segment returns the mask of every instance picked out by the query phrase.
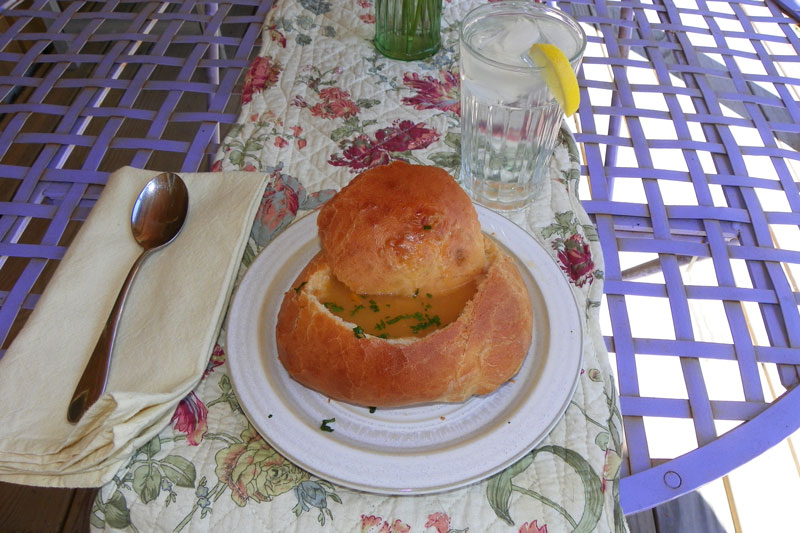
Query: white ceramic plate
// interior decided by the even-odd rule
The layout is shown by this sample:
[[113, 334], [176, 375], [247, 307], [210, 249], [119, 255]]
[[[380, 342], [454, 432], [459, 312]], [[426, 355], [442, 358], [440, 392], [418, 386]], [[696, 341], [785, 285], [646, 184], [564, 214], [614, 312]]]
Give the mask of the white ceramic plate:
[[[483, 230], [515, 254], [532, 298], [534, 321], [533, 343], [518, 376], [490, 395], [473, 398], [461, 404], [430, 404], [416, 407], [374, 410], [328, 399], [292, 380], [278, 360], [274, 334], [278, 311], [284, 295], [306, 264], [319, 251], [315, 212], [294, 223], [268, 245], [248, 268], [231, 305], [227, 334], [227, 351], [231, 377], [238, 400], [252, 424], [275, 449], [301, 468], [339, 485], [369, 492], [387, 494], [419, 494], [447, 490], [476, 482], [507, 468], [540, 442], [560, 420], [576, 389], [582, 361], [582, 330], [578, 308], [566, 279], [547, 251], [524, 230], [492, 211], [476, 205]], [[332, 433], [320, 430], [323, 420], [334, 418]]]

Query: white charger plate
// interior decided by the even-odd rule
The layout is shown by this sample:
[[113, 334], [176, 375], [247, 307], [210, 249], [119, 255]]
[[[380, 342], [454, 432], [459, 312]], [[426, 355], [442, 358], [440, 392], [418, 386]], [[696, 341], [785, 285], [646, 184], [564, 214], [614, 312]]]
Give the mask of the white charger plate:
[[[523, 229], [493, 211], [476, 205], [483, 231], [505, 246], [516, 258], [532, 299], [534, 323], [532, 346], [517, 376], [493, 393], [457, 404], [438, 403], [412, 407], [374, 410], [332, 400], [293, 381], [278, 360], [274, 333], [282, 298], [306, 264], [319, 250], [315, 211], [289, 226], [258, 255], [244, 276], [231, 305], [227, 333], [228, 362], [235, 393], [250, 422], [275, 449], [298, 466], [322, 478], [353, 489], [382, 494], [422, 494], [448, 490], [480, 481], [513, 464], [547, 436], [563, 415], [577, 386], [582, 360], [583, 337], [579, 311], [568, 282], [548, 252]], [[335, 418], [331, 432], [321, 431], [322, 421]]]

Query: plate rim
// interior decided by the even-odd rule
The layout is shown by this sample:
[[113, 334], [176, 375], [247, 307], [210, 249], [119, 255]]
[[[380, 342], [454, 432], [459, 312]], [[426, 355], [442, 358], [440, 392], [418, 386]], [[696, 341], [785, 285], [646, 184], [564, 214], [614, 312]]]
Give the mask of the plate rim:
[[[242, 373], [247, 360], [247, 355], [235, 355], [242, 343], [236, 325], [247, 321], [247, 314], [241, 322], [238, 317], [251, 309], [253, 296], [246, 290], [283, 242], [308, 225], [314, 224], [319, 209], [312, 211], [295, 220], [259, 252], [242, 277], [231, 302], [226, 329], [226, 349], [230, 379], [241, 408], [250, 423], [267, 443], [285, 458], [304, 470], [341, 486], [370, 493], [388, 495], [430, 494], [458, 488], [479, 482], [511, 466], [545, 439], [562, 419], [578, 387], [585, 343], [584, 326], [575, 294], [554, 258], [549, 254], [543, 244], [521, 226], [488, 208], [474, 204], [485, 232], [495, 237], [514, 257], [516, 262], [537, 285], [541, 286], [534, 271], [512, 250], [506, 236], [497, 234], [509, 230], [522, 236], [549, 259], [548, 269], [553, 273], [557, 272], [563, 289], [570, 294], [568, 301], [573, 305], [566, 305], [577, 326], [574, 350], [577, 354], [570, 360], [572, 365], [561, 373], [567, 377], [567, 370], [573, 372], [568, 391], [550, 419], [526, 445], [487, 467], [451, 482], [439, 484], [420, 484], [416, 488], [398, 484], [358, 481], [333, 473], [330, 468], [310, 463], [272, 439], [267, 425], [248, 404], [251, 396], [247, 380]], [[262, 356], [263, 346], [260, 334], [255, 333], [257, 346], [256, 364], [264, 370], [264, 384], [271, 388], [271, 394], [282, 402], [286, 410], [294, 415], [300, 425], [300, 432], [305, 432], [312, 438], [321, 438], [334, 448], [340, 449], [344, 444], [332, 440], [319, 430], [311, 433], [301, 426], [307, 425], [284, 400], [283, 393], [271, 387], [270, 382], [276, 378], [268, 376]], [[258, 295], [257, 312], [259, 324], [268, 298], [268, 289], [264, 288]], [[303, 246], [319, 246], [316, 232], [308, 234]], [[385, 452], [359, 449], [355, 455], [377, 456], [386, 455]], [[477, 439], [484, 439], [499, 431], [496, 427], [481, 434]], [[524, 404], [540, 384], [538, 382], [520, 402]], [[292, 282], [305, 265], [293, 270]], [[432, 459], [448, 450], [443, 450], [427, 456]], [[405, 456], [392, 455], [393, 459], [403, 461]], [[283, 264], [291, 263], [291, 256], [283, 258]], [[551, 343], [548, 339], [548, 356], [552, 355]], [[485, 225], [495, 229], [487, 231]]]

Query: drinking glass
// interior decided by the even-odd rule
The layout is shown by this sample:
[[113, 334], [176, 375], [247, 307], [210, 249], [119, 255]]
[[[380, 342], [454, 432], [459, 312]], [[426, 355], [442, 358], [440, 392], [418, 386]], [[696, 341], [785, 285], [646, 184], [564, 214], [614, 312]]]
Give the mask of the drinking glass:
[[520, 210], [541, 190], [563, 118], [563, 111], [546, 84], [541, 69], [525, 61], [529, 50], [534, 43], [549, 43], [558, 47], [565, 55], [576, 74], [586, 46], [586, 35], [578, 23], [561, 11], [531, 2], [519, 1], [505, 1], [483, 5], [470, 11], [461, 22], [460, 41], [462, 184], [475, 201], [497, 210]]
[[440, 46], [442, 0], [375, 0], [375, 6], [376, 30], [374, 42], [377, 49], [384, 55], [391, 58], [405, 60], [415, 60], [424, 58], [434, 54]]

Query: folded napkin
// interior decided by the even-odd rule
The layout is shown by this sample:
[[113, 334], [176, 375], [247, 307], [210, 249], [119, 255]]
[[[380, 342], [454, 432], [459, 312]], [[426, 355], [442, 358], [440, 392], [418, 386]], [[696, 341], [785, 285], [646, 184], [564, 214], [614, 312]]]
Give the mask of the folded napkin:
[[130, 213], [138, 193], [155, 172], [126, 167], [112, 174], [104, 191], [65, 256], [21, 332], [0, 362], [0, 480], [23, 484], [69, 487], [99, 486], [110, 480], [130, 455], [167, 425], [179, 401], [197, 385], [206, 367], [224, 317], [224, 313], [266, 180], [266, 174], [247, 172], [181, 173], [189, 191], [189, 213], [183, 230], [171, 244], [151, 255], [140, 269], [126, 301], [111, 362], [110, 377], [105, 395], [74, 426], [66, 421], [66, 408], [131, 265], [142, 250], [130, 233]]

